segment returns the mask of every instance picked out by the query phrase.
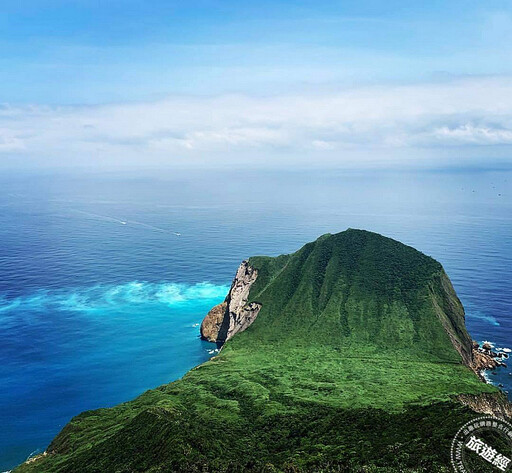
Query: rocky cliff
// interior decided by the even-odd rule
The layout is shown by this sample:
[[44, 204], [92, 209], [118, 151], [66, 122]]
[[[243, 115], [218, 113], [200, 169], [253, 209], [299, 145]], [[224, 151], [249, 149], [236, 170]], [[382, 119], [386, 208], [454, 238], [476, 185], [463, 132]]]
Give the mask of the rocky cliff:
[[258, 277], [258, 271], [249, 265], [248, 261], [243, 261], [240, 265], [224, 302], [212, 308], [205, 317], [201, 325], [201, 338], [212, 342], [223, 343], [232, 338], [235, 334], [244, 330], [252, 324], [256, 318], [261, 308], [261, 304], [254, 302], [248, 303], [249, 293], [251, 287]]
[[481, 414], [490, 415], [506, 420], [512, 419], [512, 405], [508, 400], [505, 394], [501, 393], [485, 393], [481, 394], [461, 394], [456, 397], [463, 405], [467, 406], [472, 410]]

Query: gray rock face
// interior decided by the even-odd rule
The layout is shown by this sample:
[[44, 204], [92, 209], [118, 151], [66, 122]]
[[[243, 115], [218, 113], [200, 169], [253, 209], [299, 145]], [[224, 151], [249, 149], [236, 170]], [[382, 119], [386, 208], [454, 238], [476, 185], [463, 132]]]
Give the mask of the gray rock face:
[[490, 415], [506, 420], [512, 419], [512, 405], [503, 393], [484, 393], [480, 394], [461, 394], [456, 397], [462, 404], [467, 406], [475, 412], [483, 414]]
[[242, 261], [238, 269], [227, 296], [224, 302], [213, 308], [206, 316], [201, 325], [201, 337], [210, 341], [223, 343], [231, 338], [236, 334], [244, 330], [252, 324], [256, 318], [261, 308], [260, 304], [253, 302], [248, 304], [249, 292], [252, 285], [257, 279], [258, 273], [256, 269], [250, 266], [247, 261]]

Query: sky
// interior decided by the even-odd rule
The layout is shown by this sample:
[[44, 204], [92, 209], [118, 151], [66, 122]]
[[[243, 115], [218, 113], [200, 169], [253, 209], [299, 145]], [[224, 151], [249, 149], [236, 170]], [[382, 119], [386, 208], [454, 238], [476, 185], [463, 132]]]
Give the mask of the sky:
[[2, 0], [0, 15], [0, 168], [109, 167], [215, 167], [230, 166], [407, 167], [512, 166], [512, 1], [351, 1], [267, 1], [77, 0]]

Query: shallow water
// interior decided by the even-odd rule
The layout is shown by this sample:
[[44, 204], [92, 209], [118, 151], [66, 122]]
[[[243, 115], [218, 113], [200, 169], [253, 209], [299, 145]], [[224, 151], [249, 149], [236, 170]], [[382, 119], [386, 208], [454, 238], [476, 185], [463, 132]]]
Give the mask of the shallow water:
[[[10, 468], [34, 452], [41, 451], [69, 419], [83, 410], [113, 405], [180, 376], [209, 357], [213, 346], [198, 339], [198, 325], [207, 310], [224, 297], [239, 262], [250, 255], [288, 253], [324, 233], [341, 231], [349, 227], [370, 229], [405, 242], [438, 259], [444, 265], [467, 311], [467, 326], [476, 340], [490, 340], [500, 347], [512, 347], [512, 172], [363, 173], [349, 172], [247, 172], [150, 174], [87, 176], [13, 175], [0, 177], [0, 426], [0, 471]], [[512, 390], [512, 376], [503, 368], [491, 379]]]

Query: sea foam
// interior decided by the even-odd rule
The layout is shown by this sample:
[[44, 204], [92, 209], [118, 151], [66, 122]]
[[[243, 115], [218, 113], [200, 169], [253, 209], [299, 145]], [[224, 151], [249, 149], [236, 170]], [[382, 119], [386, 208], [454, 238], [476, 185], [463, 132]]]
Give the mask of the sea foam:
[[190, 285], [179, 283], [162, 282], [158, 283], [134, 281], [117, 285], [97, 285], [89, 287], [57, 290], [41, 290], [29, 295], [12, 299], [0, 297], [0, 314], [7, 314], [13, 311], [23, 309], [33, 311], [60, 310], [79, 312], [88, 312], [103, 311], [115, 307], [155, 304], [172, 307], [195, 301], [216, 301], [227, 294], [230, 286], [222, 285], [216, 285], [208, 282], [204, 282]]

